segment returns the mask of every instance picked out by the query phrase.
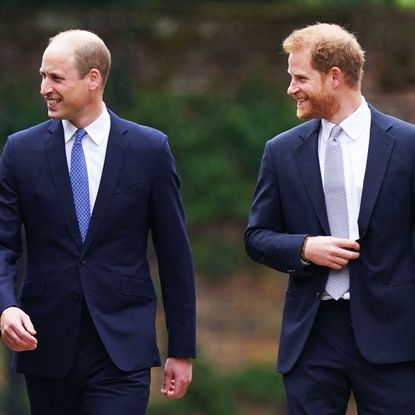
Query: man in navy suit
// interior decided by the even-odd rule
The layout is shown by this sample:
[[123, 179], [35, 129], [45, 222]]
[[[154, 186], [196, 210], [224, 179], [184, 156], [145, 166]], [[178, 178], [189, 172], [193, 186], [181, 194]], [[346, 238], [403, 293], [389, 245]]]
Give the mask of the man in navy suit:
[[309, 121], [279, 135], [267, 142], [262, 160], [252, 208], [245, 236], [246, 249], [253, 260], [289, 275], [284, 308], [277, 369], [283, 374], [289, 415], [325, 415], [344, 414], [352, 390], [360, 413], [375, 415], [415, 415], [415, 262], [413, 238], [415, 211], [415, 126], [381, 113], [367, 104], [361, 93], [364, 53], [354, 36], [339, 26], [331, 24], [317, 24], [295, 31], [284, 41], [283, 48], [288, 55], [288, 73], [292, 77], [287, 93], [297, 101], [297, 117]]
[[[156, 253], [168, 334], [168, 349], [162, 393], [169, 398], [182, 398], [191, 380], [191, 359], [195, 354], [195, 300], [193, 266], [186, 230], [175, 165], [166, 137], [162, 132], [122, 119], [107, 109], [103, 101], [103, 93], [111, 62], [110, 53], [102, 40], [90, 31], [72, 30], [57, 35], [51, 39], [43, 55], [40, 71], [42, 79], [40, 92], [46, 103], [51, 120], [9, 136], [2, 155], [0, 165], [0, 303], [2, 339], [15, 353], [17, 370], [25, 374], [32, 414], [37, 415], [140, 415], [145, 413], [149, 393], [150, 367], [160, 365], [155, 332], [156, 297], [146, 256], [148, 235], [150, 230]], [[22, 252], [21, 231], [23, 224], [26, 236], [27, 256], [22, 284], [17, 300], [15, 294], [16, 261]]]

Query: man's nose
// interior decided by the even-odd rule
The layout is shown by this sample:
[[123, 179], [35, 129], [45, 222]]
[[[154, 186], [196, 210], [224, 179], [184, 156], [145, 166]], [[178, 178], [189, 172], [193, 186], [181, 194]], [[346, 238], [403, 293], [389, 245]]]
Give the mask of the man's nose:
[[287, 90], [287, 94], [291, 96], [295, 94], [298, 90], [299, 89], [297, 83], [293, 80], [292, 79], [289, 85]]
[[40, 93], [41, 95], [45, 95], [49, 93], [52, 90], [50, 85], [46, 78], [43, 78], [40, 87]]

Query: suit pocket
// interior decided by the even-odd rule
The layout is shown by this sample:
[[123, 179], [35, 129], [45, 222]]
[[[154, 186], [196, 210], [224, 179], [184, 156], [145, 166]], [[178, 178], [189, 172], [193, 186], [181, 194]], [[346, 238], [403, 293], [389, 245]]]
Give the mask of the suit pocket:
[[34, 280], [30, 281], [23, 281], [20, 291], [20, 299], [24, 299], [38, 297], [44, 294], [45, 288], [45, 284], [44, 280]]
[[131, 184], [121, 185], [115, 188], [114, 195], [119, 195], [123, 194], [134, 193], [140, 191], [142, 191], [145, 187], [144, 183], [140, 182], [139, 183], [135, 183]]
[[157, 299], [157, 297], [152, 283], [147, 281], [142, 280], [132, 277], [121, 276], [120, 285], [120, 290], [121, 294], [127, 296], [131, 296], [141, 298], [147, 300], [153, 300]]

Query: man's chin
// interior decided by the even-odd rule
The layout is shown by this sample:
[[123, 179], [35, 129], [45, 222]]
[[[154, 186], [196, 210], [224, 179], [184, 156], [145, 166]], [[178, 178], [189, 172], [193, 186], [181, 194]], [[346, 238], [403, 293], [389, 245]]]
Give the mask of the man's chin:
[[296, 114], [297, 118], [301, 119], [302, 120], [309, 120], [314, 117], [308, 112], [304, 112], [304, 111], [297, 110]]
[[59, 112], [55, 111], [48, 110], [48, 117], [51, 119], [62, 119], [62, 116], [59, 115]]

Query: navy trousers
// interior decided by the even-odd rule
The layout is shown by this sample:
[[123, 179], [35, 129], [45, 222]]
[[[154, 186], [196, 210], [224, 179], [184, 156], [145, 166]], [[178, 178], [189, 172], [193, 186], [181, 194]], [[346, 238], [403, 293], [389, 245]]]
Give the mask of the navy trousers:
[[301, 356], [292, 371], [284, 375], [284, 382], [286, 393], [287, 410], [289, 415], [344, 415], [347, 409], [347, 404], [352, 390], [356, 401], [359, 415], [415, 415], [415, 362], [407, 362], [395, 364], [373, 364], [364, 359], [357, 347], [354, 336], [350, 313], [350, 302], [343, 300], [336, 301], [330, 300], [321, 302], [314, 326]]
[[79, 351], [75, 361], [69, 373], [61, 379], [49, 379], [36, 376], [26, 375], [26, 381], [32, 415], [114, 415], [118, 414], [127, 415], [144, 415], [148, 404], [150, 381], [150, 369], [128, 372], [123, 372], [116, 367], [108, 355], [97, 333], [86, 306], [84, 306], [83, 317], [79, 342]]

